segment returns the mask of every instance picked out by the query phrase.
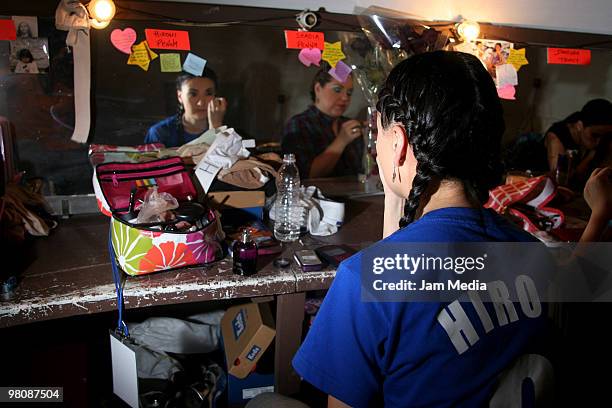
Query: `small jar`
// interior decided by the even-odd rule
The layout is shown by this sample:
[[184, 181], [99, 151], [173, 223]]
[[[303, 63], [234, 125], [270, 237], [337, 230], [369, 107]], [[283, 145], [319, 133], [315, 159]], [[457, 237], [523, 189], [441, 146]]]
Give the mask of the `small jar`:
[[245, 229], [242, 233], [241, 240], [236, 241], [233, 247], [233, 273], [246, 276], [252, 275], [256, 273], [257, 255], [257, 247], [255, 242], [251, 237], [249, 230]]

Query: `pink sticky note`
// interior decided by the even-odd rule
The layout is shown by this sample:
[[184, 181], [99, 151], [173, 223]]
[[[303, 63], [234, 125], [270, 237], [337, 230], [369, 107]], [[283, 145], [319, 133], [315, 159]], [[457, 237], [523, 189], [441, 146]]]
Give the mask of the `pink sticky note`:
[[114, 29], [111, 33], [110, 38], [111, 42], [115, 48], [124, 53], [129, 55], [132, 53], [131, 48], [135, 42], [137, 38], [137, 34], [133, 28], [127, 28], [123, 30], [118, 29]]
[[316, 48], [303, 48], [298, 55], [298, 59], [299, 59], [301, 63], [308, 67], [312, 64], [319, 66], [321, 59], [321, 51]]
[[343, 83], [347, 80], [348, 76], [351, 72], [352, 71], [351, 67], [350, 67], [342, 61], [339, 61], [336, 66], [336, 67], [330, 69], [328, 72], [331, 76], [340, 82]]
[[16, 29], [13, 20], [0, 20], [0, 40], [16, 40]]
[[504, 99], [511, 100], [515, 100], [515, 87], [512, 85], [506, 85], [502, 87], [497, 89], [498, 94], [499, 98]]

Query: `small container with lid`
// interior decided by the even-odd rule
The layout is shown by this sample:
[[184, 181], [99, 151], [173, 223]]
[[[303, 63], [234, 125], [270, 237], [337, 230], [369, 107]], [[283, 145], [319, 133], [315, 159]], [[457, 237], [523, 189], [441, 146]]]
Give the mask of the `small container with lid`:
[[252, 275], [256, 273], [257, 255], [257, 246], [254, 240], [252, 240], [249, 229], [245, 228], [242, 233], [241, 239], [235, 242], [233, 246], [233, 273], [246, 276]]

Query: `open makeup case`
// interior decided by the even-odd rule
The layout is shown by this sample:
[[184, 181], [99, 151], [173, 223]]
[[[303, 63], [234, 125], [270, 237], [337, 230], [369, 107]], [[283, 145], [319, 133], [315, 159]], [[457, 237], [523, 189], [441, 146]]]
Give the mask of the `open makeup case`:
[[[128, 275], [141, 275], [171, 269], [212, 262], [224, 257], [222, 245], [223, 233], [216, 212], [197, 201], [198, 193], [190, 175], [190, 171], [178, 156], [139, 163], [115, 162], [105, 162], [95, 165], [93, 181], [96, 196], [101, 212], [111, 217], [110, 238], [118, 265]], [[153, 189], [158, 194], [168, 193], [178, 201], [178, 207], [168, 210], [164, 219], [154, 222], [137, 223], [136, 218], [147, 196], [147, 192]]]

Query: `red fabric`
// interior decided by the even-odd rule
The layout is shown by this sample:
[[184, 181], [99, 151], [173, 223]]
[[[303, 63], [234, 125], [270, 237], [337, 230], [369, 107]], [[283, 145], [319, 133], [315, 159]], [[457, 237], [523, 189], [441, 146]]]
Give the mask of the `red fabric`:
[[489, 199], [485, 206], [486, 208], [490, 208], [501, 214], [508, 214], [520, 220], [524, 229], [532, 233], [541, 229], [537, 224], [542, 219], [548, 220], [552, 225], [553, 229], [558, 228], [564, 223], [564, 216], [561, 210], [546, 206], [556, 196], [556, 187], [553, 181], [547, 176], [541, 176], [499, 186], [493, 189], [489, 193]]

